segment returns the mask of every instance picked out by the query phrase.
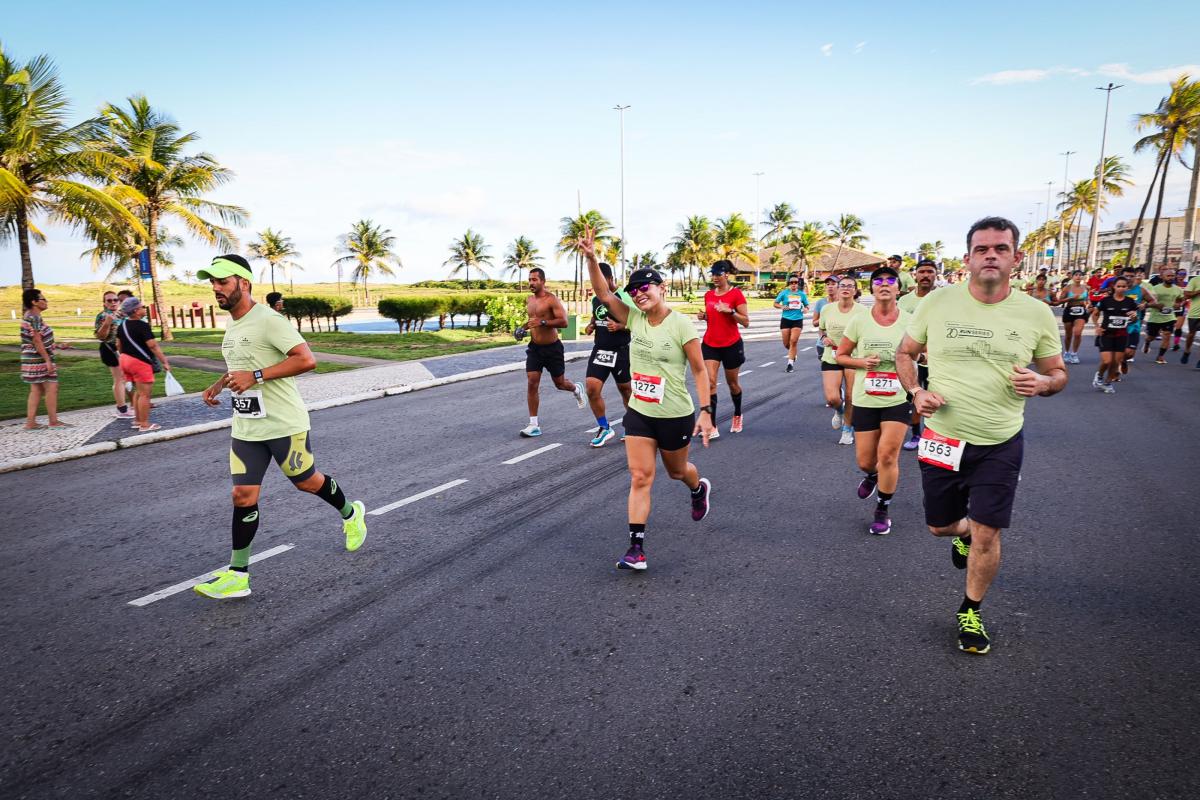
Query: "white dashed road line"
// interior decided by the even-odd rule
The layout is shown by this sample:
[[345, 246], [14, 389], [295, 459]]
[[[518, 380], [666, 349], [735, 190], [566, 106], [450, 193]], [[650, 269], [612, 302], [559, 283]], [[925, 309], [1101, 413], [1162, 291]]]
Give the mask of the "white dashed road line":
[[[222, 567], [189, 580], [165, 588], [140, 598], [130, 601], [129, 605], [141, 607], [181, 592], [214, 578], [218, 572], [224, 571], [227, 567]], [[253, 564], [276, 555], [283, 553], [295, 547], [295, 544], [280, 545], [254, 555], [250, 558], [249, 563]]]
[[467, 482], [467, 479], [458, 479], [380, 507], [372, 510], [368, 511], [368, 515], [380, 515], [428, 497], [434, 495]]
[[764, 368], [772, 365], [777, 362], [771, 361], [769, 361], [762, 364], [760, 364], [760, 368]]
[[744, 370], [739, 372], [739, 377], [742, 376], [747, 375], [753, 372], [753, 370]]
[[806, 352], [813, 349], [813, 346], [809, 346], [802, 349], [801, 352]]
[[561, 446], [561, 443], [553, 443], [521, 455], [502, 462], [505, 465], [512, 465], [536, 456], [545, 452], [552, 450]]

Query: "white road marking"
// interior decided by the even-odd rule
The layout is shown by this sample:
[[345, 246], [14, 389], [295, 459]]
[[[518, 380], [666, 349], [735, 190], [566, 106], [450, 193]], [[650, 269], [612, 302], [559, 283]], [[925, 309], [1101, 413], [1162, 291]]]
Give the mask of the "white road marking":
[[809, 346], [802, 349], [801, 352], [806, 352], [813, 349], [813, 346]]
[[[585, 431], [585, 433], [595, 434], [599, 432], [599, 426], [593, 426]], [[614, 427], [622, 422], [623, 417], [609, 421], [609, 426]]]
[[457, 479], [433, 488], [369, 511], [367, 515], [380, 515], [428, 497], [434, 495], [467, 482], [467, 479]]
[[[129, 605], [141, 607], [181, 592], [214, 578], [218, 572], [224, 571], [227, 567], [222, 567], [189, 580], [165, 588], [135, 600], [129, 601]], [[285, 552], [295, 547], [295, 544], [280, 545], [254, 555], [250, 558], [249, 563], [253, 564], [265, 559]]]
[[762, 364], [760, 364], [760, 368], [764, 368], [772, 365], [777, 362], [771, 361], [769, 361]]
[[545, 452], [552, 450], [561, 446], [561, 443], [553, 443], [513, 458], [502, 462], [505, 465], [512, 465], [536, 456]]
[[739, 377], [742, 376], [747, 375], [753, 372], [753, 370], [744, 370], [739, 372]]

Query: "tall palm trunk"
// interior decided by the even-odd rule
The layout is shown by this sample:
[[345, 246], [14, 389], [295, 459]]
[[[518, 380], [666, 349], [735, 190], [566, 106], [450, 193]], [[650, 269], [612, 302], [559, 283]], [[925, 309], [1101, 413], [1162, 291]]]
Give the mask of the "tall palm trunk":
[[1148, 188], [1145, 200], [1141, 208], [1125, 260], [1124, 267], [1129, 267], [1135, 252], [1143, 223], [1145, 214], [1160, 174], [1167, 151], [1164, 150], [1160, 153], [1152, 180]]
[[470, 292], [470, 282], [469, 265], [469, 261], [464, 261], [465, 274], [465, 278], [466, 290]]
[[1148, 259], [1151, 273], [1153, 272], [1158, 223], [1161, 217], [1168, 172], [1170, 160], [1168, 151], [1167, 157], [1164, 161], [1157, 202], [1155, 216], [1152, 225], [1149, 243], [1149, 252]]
[[275, 275], [275, 264], [273, 261], [269, 261], [270, 272], [271, 278], [271, 282], [272, 292], [276, 292]]
[[23, 205], [18, 204], [15, 212], [19, 250], [22, 270], [22, 289], [28, 289], [35, 288], [32, 266], [29, 236], [27, 211]]
[[835, 255], [835, 260], [832, 265], [830, 269], [830, 273], [836, 273], [837, 264], [841, 253], [844, 246], [844, 241], [839, 241], [839, 246], [837, 251]]
[[163, 341], [173, 341], [174, 337], [169, 323], [163, 309], [161, 288], [157, 271], [156, 255], [158, 226], [158, 211], [152, 207], [148, 216], [148, 257], [150, 269], [152, 290], [154, 306], [157, 314]]

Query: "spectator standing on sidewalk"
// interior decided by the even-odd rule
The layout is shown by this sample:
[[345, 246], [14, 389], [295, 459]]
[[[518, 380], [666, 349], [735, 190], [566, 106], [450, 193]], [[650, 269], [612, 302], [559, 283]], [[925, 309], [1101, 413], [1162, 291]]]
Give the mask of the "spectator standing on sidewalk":
[[108, 290], [103, 293], [103, 307], [94, 320], [94, 335], [100, 341], [99, 348], [101, 361], [110, 370], [113, 380], [113, 393], [116, 410], [114, 416], [121, 418], [134, 418], [134, 413], [129, 409], [126, 398], [125, 379], [121, 369], [117, 344], [117, 332], [120, 322], [117, 316], [120, 300], [115, 292]]
[[162, 370], [169, 370], [169, 363], [155, 339], [152, 328], [144, 319], [148, 309], [137, 297], [131, 297], [122, 302], [121, 311], [125, 319], [118, 329], [118, 340], [121, 353], [120, 364], [124, 377], [134, 384], [133, 406], [135, 413], [134, 428], [143, 433], [160, 429], [159, 425], [150, 423], [149, 418], [156, 360]]
[[[23, 314], [20, 326], [20, 338], [21, 344], [20, 361], [21, 379], [30, 386], [24, 429], [33, 430], [49, 427], [72, 427], [67, 423], [61, 422], [57, 416], [58, 379], [54, 353], [55, 349], [66, 349], [68, 345], [55, 345], [53, 329], [43, 320], [42, 314], [49, 305], [42, 291], [35, 288], [24, 290], [22, 296]], [[44, 397], [49, 425], [41, 425], [37, 420], [37, 410]]]

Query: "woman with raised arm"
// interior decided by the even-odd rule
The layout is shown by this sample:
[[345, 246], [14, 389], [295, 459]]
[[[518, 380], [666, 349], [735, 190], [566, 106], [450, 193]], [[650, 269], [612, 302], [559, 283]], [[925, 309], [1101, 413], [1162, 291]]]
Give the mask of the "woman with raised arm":
[[682, 482], [689, 488], [693, 520], [702, 521], [710, 511], [711, 484], [688, 459], [690, 438], [699, 433], [706, 448], [714, 429], [711, 406], [701, 406], [698, 420], [686, 382], [686, 368], [691, 368], [699, 398], [710, 397], [708, 377], [702, 357], [699, 335], [689, 318], [668, 308], [661, 273], [649, 267], [632, 271], [624, 291], [633, 299], [629, 306], [612, 291], [600, 269], [594, 248], [595, 232], [588, 228], [578, 243], [586, 261], [593, 290], [611, 318], [624, 325], [631, 334], [630, 359], [632, 394], [624, 419], [625, 443], [631, 480], [628, 504], [630, 546], [616, 568], [644, 571], [647, 567], [644, 540], [658, 455], [671, 478]]

